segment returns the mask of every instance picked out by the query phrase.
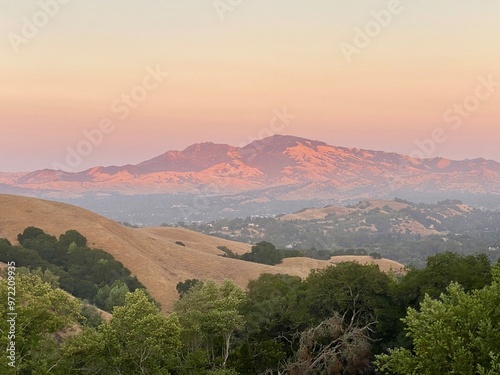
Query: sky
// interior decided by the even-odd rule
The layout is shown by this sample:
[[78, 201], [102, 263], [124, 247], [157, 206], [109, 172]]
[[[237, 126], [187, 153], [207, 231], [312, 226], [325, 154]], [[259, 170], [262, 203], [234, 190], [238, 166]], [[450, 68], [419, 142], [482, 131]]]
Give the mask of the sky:
[[47, 167], [76, 171], [99, 165], [120, 165], [140, 162], [174, 149], [180, 150], [194, 143], [211, 141], [239, 146], [269, 135], [289, 134], [323, 141], [333, 145], [403, 153], [417, 157], [484, 158], [500, 161], [500, 42], [500, 2], [496, 0], [471, 1], [467, 0], [344, 0], [158, 0], [150, 1], [114, 0], [0, 0], [0, 172], [30, 171]]

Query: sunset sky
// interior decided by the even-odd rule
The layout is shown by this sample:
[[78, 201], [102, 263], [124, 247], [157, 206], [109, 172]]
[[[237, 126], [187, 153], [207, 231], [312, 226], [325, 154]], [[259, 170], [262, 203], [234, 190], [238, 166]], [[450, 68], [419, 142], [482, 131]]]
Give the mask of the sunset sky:
[[[75, 150], [86, 138], [82, 132], [91, 133], [107, 120], [108, 130], [74, 168], [79, 171], [95, 165], [118, 165], [143, 161], [171, 149], [182, 149], [193, 143], [208, 141], [242, 145], [271, 132], [276, 111], [286, 110], [293, 118], [278, 132], [325, 141], [330, 144], [412, 154], [419, 150], [416, 144], [437, 134], [439, 139], [424, 155], [430, 157], [442, 156], [457, 159], [481, 157], [500, 161], [500, 2], [496, 0], [421, 0], [417, 1], [289, 0], [164, 0], [146, 1], [118, 0], [71, 0], [11, 1], [1, 0], [0, 8], [0, 172], [28, 171], [65, 163], [69, 148]], [[372, 34], [364, 46], [354, 43], [358, 28]], [[124, 110], [123, 94], [142, 99]], [[148, 76], [155, 68], [165, 73], [157, 79]], [[347, 44], [358, 50], [346, 59]]]

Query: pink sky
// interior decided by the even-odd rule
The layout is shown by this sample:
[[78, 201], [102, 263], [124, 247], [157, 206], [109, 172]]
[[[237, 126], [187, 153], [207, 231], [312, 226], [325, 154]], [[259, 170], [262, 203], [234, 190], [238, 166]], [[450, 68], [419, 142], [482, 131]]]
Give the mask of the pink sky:
[[[100, 165], [136, 163], [172, 149], [181, 149], [195, 142], [211, 141], [239, 145], [267, 134], [275, 111], [285, 108], [295, 116], [280, 132], [324, 141], [334, 145], [392, 151], [409, 154], [417, 150], [416, 142], [430, 138], [436, 129], [441, 129], [446, 139], [425, 155], [429, 157], [442, 156], [457, 159], [483, 157], [500, 161], [499, 135], [500, 62], [500, 4], [494, 0], [481, 2], [481, 7], [467, 0], [400, 2], [398, 13], [390, 16], [390, 21], [348, 62], [341, 49], [342, 42], [354, 45], [355, 28], [364, 29], [374, 18], [373, 12], [386, 12], [391, 1], [369, 1], [357, 4], [341, 1], [311, 3], [297, 0], [245, 1], [220, 18], [211, 2], [157, 2], [145, 5], [135, 1], [73, 1], [59, 7], [37, 34], [14, 51], [11, 32], [22, 36], [23, 18], [31, 19], [42, 10], [36, 0], [0, 6], [0, 171], [24, 171], [50, 167], [65, 160], [69, 147], [75, 149], [85, 138], [82, 132], [98, 128], [103, 119], [110, 118], [114, 127], [82, 160], [77, 169]], [[132, 92], [147, 95], [124, 119], [113, 105]], [[464, 104], [473, 109], [462, 113], [459, 127], [443, 119], [444, 113]], [[140, 89], [148, 74], [147, 67], [158, 67], [170, 75], [158, 82], [148, 78], [149, 90]], [[492, 87], [481, 87], [481, 77], [494, 79]], [[481, 98], [474, 102], [477, 91]]]

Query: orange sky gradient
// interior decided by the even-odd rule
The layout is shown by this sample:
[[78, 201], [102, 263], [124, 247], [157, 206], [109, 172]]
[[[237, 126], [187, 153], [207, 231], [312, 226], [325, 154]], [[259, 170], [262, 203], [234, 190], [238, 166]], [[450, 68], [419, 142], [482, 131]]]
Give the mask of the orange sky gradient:
[[[158, 2], [75, 0], [59, 6], [59, 10], [37, 34], [15, 52], [11, 42], [12, 32], [21, 35], [24, 17], [30, 19], [41, 9], [39, 1], [0, 3], [0, 171], [26, 171], [50, 167], [56, 162], [64, 162], [68, 147], [75, 147], [84, 138], [81, 131], [97, 128], [103, 118], [111, 119], [116, 128], [82, 160], [79, 171], [95, 165], [115, 165], [140, 162], [171, 149], [182, 149], [193, 143], [209, 141], [240, 145], [263, 135], [274, 115], [272, 110], [285, 108], [295, 116], [281, 133], [316, 139], [335, 145], [391, 151], [409, 154], [416, 150], [415, 141], [429, 138], [435, 128], [442, 128], [447, 140], [437, 145], [429, 157], [441, 156], [457, 159], [481, 157], [500, 161], [500, 111], [500, 3], [495, 0], [483, 0], [480, 5], [467, 0], [441, 1], [400, 1], [401, 11], [348, 63], [340, 47], [341, 43], [354, 43], [355, 28], [363, 28], [374, 19], [372, 13], [388, 9], [389, 1], [334, 1], [310, 2], [295, 0], [244, 0], [220, 20], [212, 1], [188, 2], [179, 0]], [[112, 109], [113, 102], [141, 85], [149, 66], [170, 73], [124, 120]], [[499, 82], [457, 129], [443, 119], [444, 113], [475, 93], [481, 76]]]

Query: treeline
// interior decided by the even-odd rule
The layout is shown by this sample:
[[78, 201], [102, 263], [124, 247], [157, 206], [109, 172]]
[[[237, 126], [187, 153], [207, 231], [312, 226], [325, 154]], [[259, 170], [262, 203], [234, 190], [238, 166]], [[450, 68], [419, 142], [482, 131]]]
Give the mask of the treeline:
[[284, 258], [299, 257], [305, 256], [305, 254], [297, 250], [293, 250], [277, 249], [272, 243], [265, 241], [261, 241], [252, 247], [250, 252], [240, 255], [233, 252], [232, 250], [225, 246], [218, 246], [217, 248], [224, 252], [221, 256], [236, 259], [269, 265], [273, 265], [280, 264]]
[[283, 259], [287, 258], [302, 257], [307, 257], [315, 259], [328, 260], [333, 256], [344, 256], [348, 255], [357, 256], [370, 256], [377, 260], [383, 258], [379, 252], [370, 252], [363, 248], [354, 248], [331, 251], [318, 250], [314, 248], [307, 250], [277, 249], [272, 243], [265, 241], [261, 241], [252, 247], [250, 252], [240, 255], [235, 253], [225, 245], [216, 247], [224, 253], [220, 256], [236, 259], [270, 265], [276, 265], [282, 263]]
[[[304, 280], [294, 276], [265, 274], [250, 282], [245, 292], [229, 280], [219, 285], [212, 281], [187, 280], [179, 286], [181, 296], [170, 314], [164, 315], [141, 289], [127, 295], [125, 305], [114, 308], [111, 320], [91, 328], [81, 316], [80, 303], [66, 295], [36, 274], [28, 273], [17, 277], [17, 306], [19, 317], [16, 347], [18, 353], [15, 373], [92, 374], [251, 375], [388, 374], [497, 374], [500, 367], [498, 352], [500, 339], [500, 263], [492, 267], [485, 255], [469, 256], [445, 253], [430, 257], [423, 269], [412, 269], [404, 276], [399, 277], [381, 272], [377, 266], [345, 263], [314, 271]], [[7, 283], [6, 279], [0, 281], [0, 298], [7, 298]], [[78, 333], [61, 334], [80, 321]], [[0, 320], [0, 329], [5, 333], [8, 329], [6, 320]], [[6, 315], [6, 304], [1, 304], [0, 315]], [[0, 361], [8, 369], [3, 355]]]
[[130, 271], [108, 253], [99, 249], [92, 249], [87, 246], [87, 239], [75, 230], [68, 230], [58, 238], [48, 234], [39, 228], [29, 227], [17, 236], [21, 246], [14, 246], [6, 239], [0, 239], [0, 261], [7, 263], [13, 261], [19, 266], [26, 267], [32, 270], [39, 268], [43, 271], [48, 270], [57, 277], [60, 288], [79, 298], [87, 301], [107, 311], [111, 311], [114, 306], [123, 305], [127, 293], [143, 287], [136, 277], [131, 276]]

